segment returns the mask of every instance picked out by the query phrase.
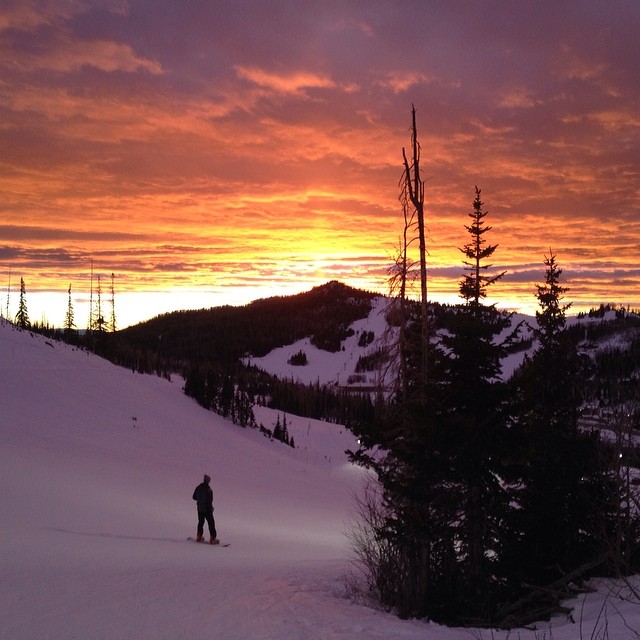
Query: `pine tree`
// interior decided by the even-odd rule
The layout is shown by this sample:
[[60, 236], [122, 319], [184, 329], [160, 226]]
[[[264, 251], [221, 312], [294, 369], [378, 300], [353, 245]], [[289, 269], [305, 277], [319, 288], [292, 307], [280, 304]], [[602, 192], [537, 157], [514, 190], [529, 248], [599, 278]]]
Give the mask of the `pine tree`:
[[459, 541], [461, 551], [457, 564], [460, 579], [459, 594], [466, 594], [468, 611], [480, 616], [486, 616], [500, 583], [495, 577], [501, 574], [501, 553], [507, 531], [504, 526], [509, 509], [510, 497], [505, 484], [510, 475], [501, 462], [506, 456], [509, 439], [509, 418], [506, 389], [501, 379], [501, 358], [506, 355], [506, 348], [519, 332], [517, 327], [502, 341], [497, 337], [511, 326], [511, 315], [497, 310], [494, 305], [484, 304], [488, 288], [504, 276], [504, 272], [491, 275], [486, 260], [492, 256], [498, 245], [488, 245], [483, 235], [492, 229], [487, 225], [478, 187], [470, 216], [473, 223], [465, 226], [472, 239], [461, 249], [465, 273], [460, 284], [460, 294], [466, 303], [458, 308], [441, 340], [446, 356], [442, 361], [443, 413], [439, 419], [448, 439], [444, 441], [444, 456], [450, 460], [448, 485], [450, 489], [449, 504], [458, 504], [457, 530], [455, 536]]
[[30, 327], [30, 323], [27, 309], [26, 298], [26, 289], [24, 280], [21, 276], [20, 285], [20, 290], [19, 307], [18, 312], [16, 315], [16, 323], [20, 329], [27, 329]]
[[594, 504], [606, 502], [607, 485], [597, 436], [579, 432], [578, 425], [580, 398], [579, 389], [583, 375], [577, 350], [566, 329], [566, 311], [571, 304], [563, 304], [562, 299], [568, 289], [559, 284], [562, 270], [558, 268], [555, 255], [551, 253], [545, 259], [546, 273], [544, 285], [537, 285], [536, 295], [540, 308], [536, 315], [538, 325], [534, 332], [539, 347], [513, 380], [514, 396], [521, 400], [518, 408], [519, 426], [524, 439], [523, 450], [522, 490], [519, 497], [522, 532], [514, 556], [526, 582], [540, 584], [551, 582], [591, 559], [597, 536], [593, 526]]
[[89, 313], [87, 329], [88, 334], [92, 335], [95, 327], [94, 316], [93, 291], [93, 258], [90, 261], [90, 288], [89, 309]]
[[234, 393], [234, 382], [232, 376], [226, 372], [223, 377], [219, 395], [218, 396], [218, 405], [219, 409], [218, 412], [224, 417], [231, 415], [233, 409]]
[[282, 438], [282, 427], [280, 419], [280, 414], [278, 414], [276, 423], [274, 427], [273, 434], [273, 438], [276, 440], [280, 441]]
[[558, 429], [574, 436], [577, 428], [578, 408], [579, 401], [577, 382], [579, 374], [579, 366], [577, 350], [565, 330], [566, 320], [566, 313], [571, 306], [562, 302], [564, 294], [568, 292], [568, 288], [561, 286], [559, 282], [562, 271], [557, 264], [555, 256], [551, 251], [549, 257], [545, 256], [544, 263], [546, 267], [545, 284], [536, 286], [539, 309], [536, 313], [537, 327], [533, 334], [540, 344], [534, 356], [534, 369], [537, 369], [537, 378], [532, 387], [535, 391], [537, 398], [538, 412], [544, 429], [551, 430], [556, 425]]
[[111, 275], [111, 286], [110, 290], [111, 296], [111, 308], [110, 331], [112, 332], [116, 332], [116, 325], [115, 302], [115, 285], [114, 283], [115, 277], [113, 272]]
[[10, 267], [9, 272], [9, 274], [7, 290], [6, 311], [6, 318], [9, 319], [10, 296], [11, 290], [11, 277], [12, 271]]
[[485, 275], [486, 270], [490, 269], [492, 265], [483, 262], [492, 256], [498, 245], [487, 245], [483, 235], [493, 228], [485, 225], [484, 219], [488, 213], [482, 210], [484, 204], [481, 200], [481, 191], [476, 185], [475, 190], [476, 196], [473, 202], [473, 210], [468, 214], [473, 222], [465, 227], [473, 239], [460, 250], [467, 259], [463, 261], [467, 272], [460, 285], [460, 295], [473, 308], [479, 308], [481, 302], [486, 296], [487, 288], [503, 277], [506, 272], [493, 275]]
[[75, 327], [74, 316], [74, 312], [72, 303], [71, 290], [71, 283], [68, 289], [68, 302], [67, 311], [65, 317], [65, 321], [64, 325], [65, 333], [69, 333], [74, 331]]
[[96, 303], [95, 326], [95, 330], [100, 333], [104, 333], [106, 322], [102, 313], [102, 298], [101, 277], [99, 274], [97, 277], [97, 299]]
[[208, 409], [211, 407], [207, 404], [206, 395], [206, 382], [201, 368], [198, 364], [192, 363], [189, 366], [185, 374], [184, 394], [193, 398], [202, 406]]

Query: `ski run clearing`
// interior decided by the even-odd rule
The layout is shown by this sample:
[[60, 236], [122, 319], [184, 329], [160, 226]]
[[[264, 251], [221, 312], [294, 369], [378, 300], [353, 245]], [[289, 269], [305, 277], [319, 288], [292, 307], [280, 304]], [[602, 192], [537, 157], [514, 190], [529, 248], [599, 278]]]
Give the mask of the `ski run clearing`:
[[[640, 603], [624, 598], [624, 587], [595, 581], [598, 591], [567, 604], [573, 607], [573, 622], [565, 616], [537, 624], [537, 628], [506, 631], [447, 628], [419, 620], [404, 621], [375, 608], [363, 595], [352, 597], [354, 567], [347, 534], [355, 518], [353, 496], [364, 480], [365, 472], [348, 464], [344, 451], [354, 446], [353, 438], [343, 427], [287, 415], [287, 425], [297, 449], [269, 440], [256, 430], [242, 429], [203, 409], [182, 393], [181, 382], [133, 373], [82, 351], [2, 324], [0, 328], [0, 474], [2, 489], [0, 496], [0, 637], [4, 640], [122, 639], [331, 640], [389, 639], [414, 640], [484, 639], [555, 640], [640, 637]], [[195, 535], [196, 513], [191, 494], [205, 472], [211, 475], [219, 539], [232, 545], [227, 549], [187, 543], [187, 537]], [[256, 419], [272, 429], [279, 413], [256, 406]]]

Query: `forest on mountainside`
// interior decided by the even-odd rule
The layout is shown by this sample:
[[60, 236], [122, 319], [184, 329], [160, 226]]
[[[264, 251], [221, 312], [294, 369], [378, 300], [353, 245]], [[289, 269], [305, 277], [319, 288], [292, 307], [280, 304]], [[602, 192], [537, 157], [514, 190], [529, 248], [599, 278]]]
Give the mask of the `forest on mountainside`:
[[149, 350], [170, 362], [176, 371], [187, 362], [212, 362], [227, 367], [234, 366], [241, 357], [247, 354], [257, 357], [265, 355], [273, 349], [293, 342], [304, 337], [310, 337], [312, 344], [329, 351], [338, 351], [351, 323], [367, 316], [375, 294], [355, 289], [334, 281], [300, 294], [262, 299], [240, 307], [225, 306], [195, 311], [181, 311], [165, 314], [119, 332], [119, 348], [124, 352]]

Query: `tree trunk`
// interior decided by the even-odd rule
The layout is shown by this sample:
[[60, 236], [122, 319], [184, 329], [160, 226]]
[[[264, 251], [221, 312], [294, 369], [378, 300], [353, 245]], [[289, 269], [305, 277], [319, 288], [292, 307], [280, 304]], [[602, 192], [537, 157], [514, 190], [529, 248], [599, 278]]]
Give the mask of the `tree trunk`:
[[424, 182], [420, 176], [420, 148], [417, 137], [416, 114], [415, 106], [412, 106], [412, 162], [410, 166], [405, 151], [403, 147], [403, 157], [405, 169], [405, 184], [409, 199], [416, 210], [419, 239], [419, 250], [421, 294], [421, 385], [425, 398], [428, 376], [428, 342], [429, 338], [428, 321], [427, 287], [426, 244], [424, 216]]

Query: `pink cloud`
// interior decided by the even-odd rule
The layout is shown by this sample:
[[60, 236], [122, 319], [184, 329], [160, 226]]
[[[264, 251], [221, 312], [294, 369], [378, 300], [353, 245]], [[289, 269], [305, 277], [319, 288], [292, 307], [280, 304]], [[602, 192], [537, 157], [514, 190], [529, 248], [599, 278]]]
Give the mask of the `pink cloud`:
[[235, 68], [239, 77], [249, 81], [261, 87], [267, 88], [279, 93], [300, 94], [304, 89], [315, 88], [332, 88], [336, 86], [334, 82], [327, 76], [304, 71], [295, 71], [279, 74], [267, 71], [257, 68], [239, 66]]

